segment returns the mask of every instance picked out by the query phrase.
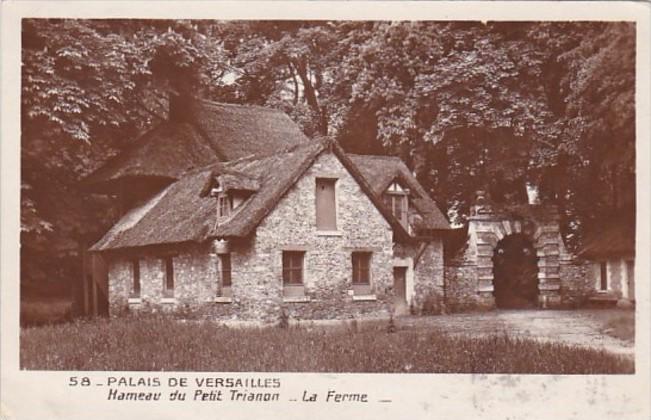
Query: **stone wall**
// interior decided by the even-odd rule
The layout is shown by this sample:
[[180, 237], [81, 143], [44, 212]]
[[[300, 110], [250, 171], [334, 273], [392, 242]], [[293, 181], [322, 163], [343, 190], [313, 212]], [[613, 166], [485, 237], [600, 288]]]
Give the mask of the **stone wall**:
[[417, 250], [418, 254], [414, 258], [414, 292], [411, 306], [414, 313], [419, 314], [439, 314], [445, 311], [444, 280], [443, 247], [443, 243], [441, 239], [436, 239], [429, 242], [421, 244]]
[[561, 262], [560, 267], [561, 289], [560, 288], [561, 306], [565, 308], [577, 308], [585, 305], [589, 297], [594, 294], [595, 290], [594, 280], [591, 275], [592, 267], [588, 262], [576, 259], [566, 260]]
[[[188, 311], [195, 310], [213, 299], [217, 292], [217, 268], [214, 260], [210, 254], [208, 245], [207, 246], [184, 247], [175, 254], [164, 253], [160, 254], [146, 253], [114, 256], [109, 259], [109, 305], [111, 314], [121, 313], [126, 310], [141, 311], [167, 311], [183, 309]], [[169, 297], [164, 294], [165, 255], [172, 255], [174, 270], [174, 288], [173, 297]], [[132, 294], [133, 280], [133, 262], [136, 258], [139, 262], [140, 280], [140, 295], [136, 296]]]
[[494, 308], [494, 300], [491, 294], [481, 293], [477, 293], [477, 283], [476, 270], [474, 267], [461, 265], [457, 266], [449, 265], [445, 267], [446, 284], [445, 288], [446, 304], [446, 309], [449, 313], [491, 309]]
[[[323, 153], [257, 228], [255, 237], [249, 250], [244, 253], [239, 251], [233, 254], [233, 296], [237, 294], [248, 309], [245, 313], [255, 317], [264, 312], [269, 319], [278, 318], [282, 310], [292, 318], [312, 319], [317, 318], [344, 318], [372, 313], [386, 315], [392, 298], [390, 290], [393, 280], [392, 264], [393, 250], [392, 231], [388, 223], [336, 157], [330, 153]], [[336, 178], [337, 231], [325, 233], [317, 231], [315, 197], [316, 177]], [[304, 252], [304, 295], [310, 302], [298, 302], [294, 299], [282, 299], [282, 250], [299, 250]], [[373, 296], [369, 296], [367, 301], [354, 300], [352, 286], [352, 251], [371, 251], [371, 287]], [[235, 284], [247, 284], [246, 290], [235, 290]], [[259, 297], [262, 293], [270, 297], [262, 303]], [[243, 267], [240, 273], [236, 267]]]

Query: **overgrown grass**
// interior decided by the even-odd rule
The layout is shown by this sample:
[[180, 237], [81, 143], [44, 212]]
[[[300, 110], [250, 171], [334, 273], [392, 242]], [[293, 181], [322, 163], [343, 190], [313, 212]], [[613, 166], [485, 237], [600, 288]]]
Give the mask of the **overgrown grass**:
[[635, 340], [635, 315], [634, 311], [628, 310], [623, 311], [617, 311], [608, 318], [603, 321], [603, 326], [601, 330], [604, 334], [623, 340], [631, 342]]
[[26, 328], [21, 331], [21, 367], [27, 369], [58, 370], [211, 371], [359, 372], [498, 373], [585, 374], [634, 373], [634, 365], [631, 359], [601, 351], [499, 335], [483, 338], [450, 336], [434, 331], [402, 329], [389, 334], [385, 324], [371, 324], [364, 328], [305, 329], [301, 328], [232, 329], [206, 322], [181, 322], [161, 316], [141, 318], [100, 319], [39, 327]]

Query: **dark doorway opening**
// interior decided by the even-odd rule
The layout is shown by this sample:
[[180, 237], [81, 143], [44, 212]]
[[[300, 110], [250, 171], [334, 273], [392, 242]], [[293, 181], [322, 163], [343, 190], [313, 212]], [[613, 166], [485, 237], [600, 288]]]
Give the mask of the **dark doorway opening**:
[[538, 272], [536, 251], [529, 239], [524, 234], [513, 234], [502, 239], [495, 248], [493, 257], [494, 291], [495, 303], [498, 308], [529, 308], [536, 307], [538, 302]]
[[406, 298], [406, 277], [407, 267], [393, 267], [394, 277], [394, 293], [395, 291], [394, 303], [395, 307], [394, 310], [397, 315], [401, 315], [409, 313]]

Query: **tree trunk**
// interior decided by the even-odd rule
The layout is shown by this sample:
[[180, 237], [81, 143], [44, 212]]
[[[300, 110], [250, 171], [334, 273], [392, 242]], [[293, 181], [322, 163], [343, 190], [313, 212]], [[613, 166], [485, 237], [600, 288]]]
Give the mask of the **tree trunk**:
[[304, 97], [312, 111], [319, 117], [318, 126], [318, 131], [325, 136], [327, 133], [327, 116], [325, 116], [319, 105], [315, 88], [309, 76], [307, 63], [303, 60], [299, 60], [296, 64], [297, 73], [304, 87]]

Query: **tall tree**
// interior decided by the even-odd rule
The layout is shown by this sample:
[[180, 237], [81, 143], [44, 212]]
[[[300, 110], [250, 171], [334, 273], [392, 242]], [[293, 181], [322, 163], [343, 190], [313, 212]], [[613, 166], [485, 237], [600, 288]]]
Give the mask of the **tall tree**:
[[225, 70], [221, 68], [221, 45], [210, 37], [210, 26], [181, 21], [87, 20], [28, 19], [23, 22], [21, 121], [21, 265], [24, 281], [69, 278], [79, 271], [78, 250], [105, 231], [115, 216], [111, 209], [110, 199], [90, 195], [79, 188], [80, 179], [123, 148], [141, 132], [164, 118], [167, 111], [167, 94], [169, 90], [188, 88], [188, 82], [179, 87], [178, 80], [189, 81], [192, 86], [212, 85], [223, 76]]

